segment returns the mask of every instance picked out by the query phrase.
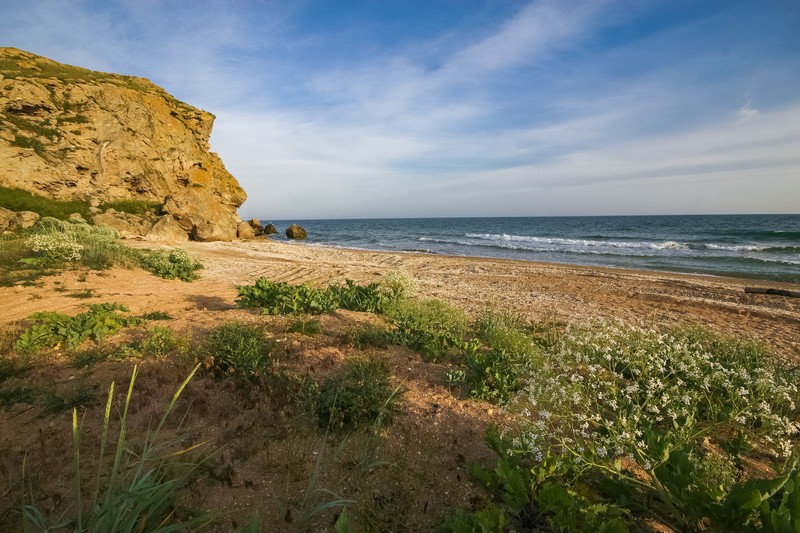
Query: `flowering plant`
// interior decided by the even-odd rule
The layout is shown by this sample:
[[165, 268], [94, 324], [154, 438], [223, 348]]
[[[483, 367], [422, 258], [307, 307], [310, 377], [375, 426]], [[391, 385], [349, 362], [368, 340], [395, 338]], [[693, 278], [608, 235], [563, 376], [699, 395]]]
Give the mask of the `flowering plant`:
[[661, 500], [680, 527], [695, 527], [722, 505], [743, 475], [738, 466], [746, 452], [755, 448], [777, 460], [789, 460], [799, 433], [797, 372], [780, 367], [757, 344], [729, 341], [697, 328], [660, 331], [608, 323], [594, 328], [569, 328], [553, 349], [542, 368], [532, 369], [523, 392], [511, 407], [520, 426], [508, 453], [523, 455], [538, 463], [551, 454], [570, 464], [576, 479], [594, 472], [641, 495]]

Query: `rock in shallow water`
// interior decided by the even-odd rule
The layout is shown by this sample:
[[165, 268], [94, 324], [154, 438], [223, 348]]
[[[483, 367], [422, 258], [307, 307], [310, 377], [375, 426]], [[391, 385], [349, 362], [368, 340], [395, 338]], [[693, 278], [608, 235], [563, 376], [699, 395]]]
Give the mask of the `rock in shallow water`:
[[303, 228], [295, 224], [291, 224], [286, 230], [286, 236], [291, 239], [305, 239], [307, 236], [307, 231]]

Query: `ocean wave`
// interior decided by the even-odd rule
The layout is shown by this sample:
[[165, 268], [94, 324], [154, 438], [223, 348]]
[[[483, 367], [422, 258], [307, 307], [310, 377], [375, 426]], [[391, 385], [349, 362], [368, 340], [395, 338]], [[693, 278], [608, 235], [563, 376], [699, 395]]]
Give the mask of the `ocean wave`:
[[709, 243], [702, 245], [705, 249], [718, 251], [741, 252], [757, 252], [780, 253], [793, 254], [800, 253], [800, 246], [768, 246], [752, 244], [730, 245], [724, 245]]
[[437, 255], [439, 254], [435, 251], [430, 249], [424, 248], [406, 248], [401, 251], [412, 253], [417, 253], [432, 254]]
[[577, 239], [550, 237], [523, 236], [504, 234], [487, 234], [467, 233], [464, 237], [492, 242], [510, 242], [527, 243], [535, 245], [558, 246], [572, 248], [578, 247], [587, 248], [643, 249], [655, 250], [666, 249], [689, 249], [690, 245], [686, 243], [681, 243], [674, 241], [653, 242], [649, 241], [630, 241], [587, 239]]

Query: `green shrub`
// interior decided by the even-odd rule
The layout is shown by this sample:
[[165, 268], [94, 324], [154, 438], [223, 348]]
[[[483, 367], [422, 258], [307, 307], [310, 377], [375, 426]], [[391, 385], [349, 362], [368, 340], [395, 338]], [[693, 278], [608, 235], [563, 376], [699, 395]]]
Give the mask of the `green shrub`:
[[155, 321], [160, 321], [171, 320], [173, 319], [169, 313], [162, 311], [151, 311], [153, 312], [144, 313], [139, 317], [144, 320]]
[[336, 297], [328, 290], [314, 288], [306, 284], [294, 286], [284, 282], [276, 282], [270, 281], [265, 278], [259, 278], [254, 285], [236, 287], [239, 294], [237, 301], [240, 307], [248, 307], [259, 308], [267, 314], [319, 314], [332, 311], [337, 307]]
[[73, 352], [71, 357], [73, 365], [78, 368], [86, 368], [109, 359], [113, 357], [113, 352], [101, 347], [94, 347]]
[[257, 379], [261, 380], [275, 376], [278, 372], [277, 349], [276, 345], [266, 337], [261, 327], [242, 323], [231, 322], [219, 326], [208, 333], [202, 343], [200, 349], [205, 361], [206, 367], [221, 375], [239, 375], [252, 380]]
[[36, 253], [41, 260], [46, 263], [76, 262], [80, 260], [83, 247], [77, 240], [74, 235], [65, 233], [49, 233], [45, 234], [35, 234], [28, 238], [28, 245], [32, 251]]
[[31, 281], [43, 275], [41, 271], [32, 271], [23, 261], [32, 259], [34, 254], [27, 245], [25, 239], [15, 235], [0, 235], [0, 286], [12, 286], [21, 282]]
[[374, 283], [362, 286], [347, 278], [343, 285], [332, 285], [325, 289], [315, 288], [307, 284], [293, 285], [283, 282], [270, 281], [265, 278], [260, 278], [251, 286], [236, 287], [239, 293], [237, 300], [241, 307], [259, 308], [268, 314], [321, 314], [340, 308], [356, 311], [382, 313], [397, 302], [405, 292], [405, 278], [399, 275], [394, 279], [387, 278], [384, 283]]
[[478, 464], [470, 464], [470, 472], [493, 496], [494, 501], [472, 513], [459, 512], [449, 519], [440, 531], [444, 533], [464, 533], [478, 531], [561, 531], [568, 532], [588, 531], [608, 533], [623, 533], [628, 531], [628, 511], [616, 505], [592, 500], [583, 488], [566, 480], [574, 478], [575, 472], [570, 469], [570, 465], [557, 461], [550, 457], [532, 463], [519, 459], [514, 453], [512, 444], [499, 436], [496, 430], [490, 429], [487, 433], [487, 443], [497, 456], [496, 468], [490, 470]]
[[64, 343], [71, 349], [77, 349], [86, 339], [91, 339], [100, 344], [106, 336], [117, 332], [122, 328], [139, 324], [139, 319], [122, 315], [118, 311], [128, 312], [128, 309], [121, 305], [113, 303], [91, 305], [89, 311], [73, 316], [48, 311], [35, 313], [29, 319], [33, 321], [33, 325], [21, 333], [14, 346], [18, 350], [25, 352], [33, 352], [44, 349], [56, 347]]
[[186, 251], [182, 249], [175, 249], [170, 251], [158, 250], [148, 250], [140, 252], [139, 263], [141, 267], [157, 276], [167, 279], [178, 279], [184, 281], [192, 281], [199, 278], [197, 271], [202, 269], [202, 264], [198, 261]]
[[354, 311], [382, 313], [390, 301], [389, 294], [382, 289], [379, 283], [373, 283], [363, 286], [358, 285], [352, 280], [346, 279], [344, 285], [332, 286], [329, 289], [337, 303], [338, 307]]
[[320, 425], [335, 431], [349, 431], [376, 423], [383, 424], [390, 423], [398, 407], [397, 403], [401, 393], [398, 387], [392, 388], [390, 370], [387, 360], [356, 359], [347, 362], [342, 373], [325, 380], [320, 387], [316, 410]]
[[84, 407], [95, 402], [97, 394], [97, 386], [88, 383], [84, 381], [80, 381], [71, 388], [65, 396], [59, 396], [50, 389], [40, 391], [43, 407], [42, 415], [50, 415], [57, 414], [66, 410], [80, 407]]
[[462, 344], [463, 369], [451, 369], [448, 373], [448, 381], [452, 384], [460, 384], [467, 388], [472, 398], [504, 404], [524, 385], [522, 378], [531, 368], [535, 368], [542, 364], [544, 354], [531, 335], [524, 330], [519, 319], [508, 315], [493, 313], [486, 313], [477, 321], [478, 339]]
[[467, 318], [463, 312], [438, 300], [427, 300], [419, 302], [408, 300], [402, 300], [386, 311], [395, 328], [392, 338], [396, 344], [404, 345], [418, 351], [432, 361], [442, 360], [452, 349], [462, 345], [467, 326]]
[[406, 272], [402, 270], [395, 270], [386, 275], [380, 282], [380, 286], [383, 292], [387, 295], [390, 300], [399, 300], [411, 296], [416, 292], [417, 284], [415, 280]]
[[0, 353], [0, 384], [10, 378], [24, 373], [31, 368], [28, 361], [23, 361], [9, 353]]
[[7, 409], [21, 403], [30, 405], [34, 404], [38, 396], [38, 391], [34, 388], [22, 385], [23, 386], [12, 386], [0, 388], [0, 406], [1, 406]]

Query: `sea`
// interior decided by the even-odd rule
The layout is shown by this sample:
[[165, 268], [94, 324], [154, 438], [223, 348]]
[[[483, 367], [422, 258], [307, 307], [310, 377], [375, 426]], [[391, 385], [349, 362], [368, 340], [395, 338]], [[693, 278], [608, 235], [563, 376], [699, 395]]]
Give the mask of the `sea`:
[[293, 242], [298, 245], [336, 247], [355, 249], [513, 259], [531, 261], [747, 278], [800, 283], [800, 215], [692, 215], [688, 216], [622, 216], [360, 219], [265, 221], [274, 223], [280, 233], [272, 238], [285, 239], [284, 230], [293, 222], [308, 230], [308, 239]]

